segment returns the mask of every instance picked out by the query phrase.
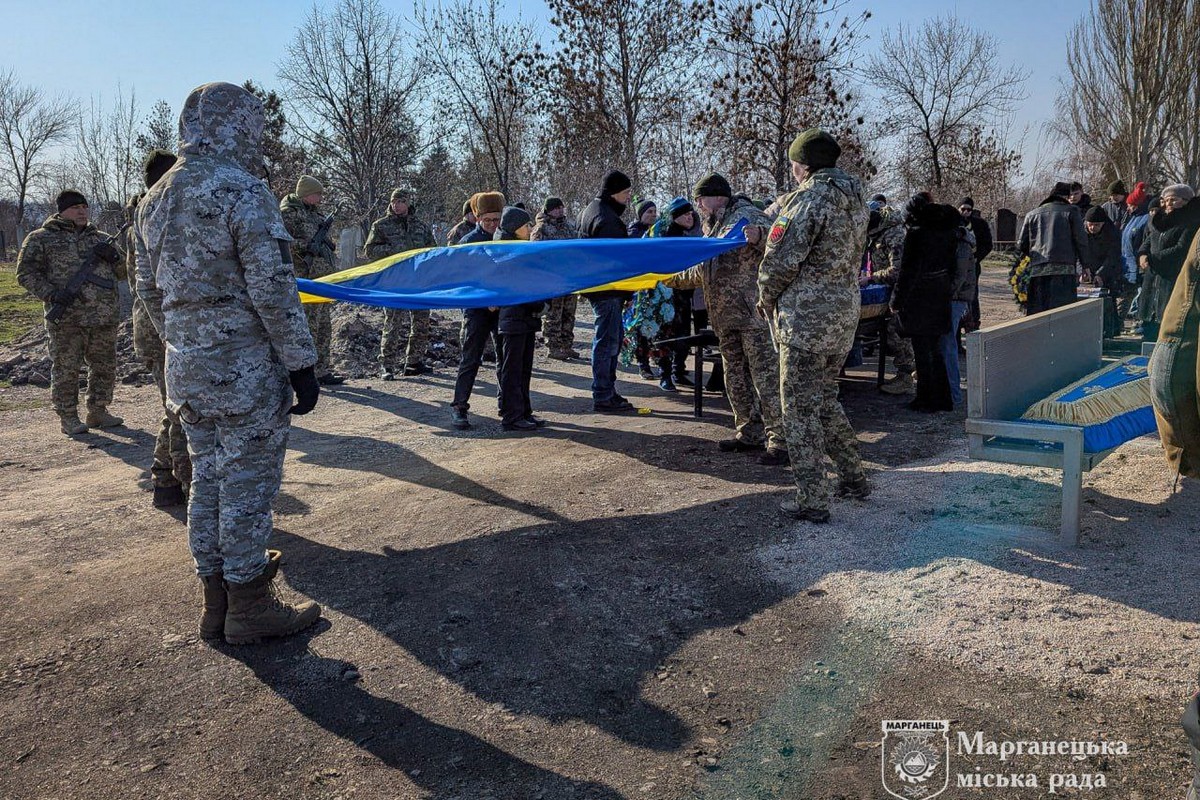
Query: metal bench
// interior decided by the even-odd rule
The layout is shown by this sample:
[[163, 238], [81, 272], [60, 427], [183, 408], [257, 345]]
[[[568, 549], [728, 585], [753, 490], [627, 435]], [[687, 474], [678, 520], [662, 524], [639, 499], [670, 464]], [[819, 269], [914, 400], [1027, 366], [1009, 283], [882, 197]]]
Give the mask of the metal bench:
[[1103, 299], [1090, 299], [966, 335], [968, 359], [968, 416], [966, 422], [970, 458], [997, 462], [1062, 469], [1062, 497], [1061, 534], [1079, 543], [1082, 472], [1091, 470], [1114, 450], [1091, 453], [1083, 451], [1084, 428], [1073, 426], [1016, 422], [1030, 405], [1102, 367], [1103, 323]]

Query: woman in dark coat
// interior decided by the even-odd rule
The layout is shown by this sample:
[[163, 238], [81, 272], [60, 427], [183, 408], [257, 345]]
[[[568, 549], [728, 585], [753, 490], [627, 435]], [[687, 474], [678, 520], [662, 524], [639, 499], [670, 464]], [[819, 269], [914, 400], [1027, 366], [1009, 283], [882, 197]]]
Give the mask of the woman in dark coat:
[[1161, 211], [1152, 214], [1139, 254], [1139, 267], [1144, 270], [1143, 293], [1139, 302], [1143, 324], [1143, 340], [1150, 342], [1156, 341], [1163, 314], [1192, 241], [1200, 226], [1200, 202], [1189, 185], [1177, 184], [1164, 189], [1159, 200]]
[[938, 345], [939, 337], [951, 331], [951, 294], [958, 267], [957, 251], [958, 243], [957, 230], [961, 223], [960, 213], [952, 206], [935, 204], [926, 192], [913, 196], [906, 207], [906, 233], [899, 273], [894, 292], [893, 307], [898, 316], [901, 334], [912, 340], [917, 375], [916, 398], [908, 405], [911, 409], [930, 413], [954, 410], [946, 367]]
[[[540, 301], [499, 308], [498, 333], [502, 340], [499, 380], [500, 386], [499, 401], [503, 430], [529, 432], [542, 427], [545, 423], [533, 415], [530, 398], [530, 388], [536, 341], [535, 335], [541, 326], [540, 316], [544, 303]], [[508, 207], [503, 210], [500, 223], [494, 237], [497, 241], [529, 240], [531, 216], [524, 209]]]

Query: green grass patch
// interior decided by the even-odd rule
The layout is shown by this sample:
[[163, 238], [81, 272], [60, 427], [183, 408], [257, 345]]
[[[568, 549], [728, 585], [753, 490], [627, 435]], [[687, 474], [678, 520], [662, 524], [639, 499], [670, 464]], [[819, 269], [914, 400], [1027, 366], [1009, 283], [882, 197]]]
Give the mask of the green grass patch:
[[1014, 251], [993, 251], [983, 260], [982, 264], [983, 270], [999, 271], [1003, 271], [1007, 273], [1011, 268], [1016, 255]]
[[0, 263], [0, 345], [6, 345], [27, 332], [30, 328], [42, 324], [43, 306], [40, 300], [31, 295], [16, 282], [15, 263]]

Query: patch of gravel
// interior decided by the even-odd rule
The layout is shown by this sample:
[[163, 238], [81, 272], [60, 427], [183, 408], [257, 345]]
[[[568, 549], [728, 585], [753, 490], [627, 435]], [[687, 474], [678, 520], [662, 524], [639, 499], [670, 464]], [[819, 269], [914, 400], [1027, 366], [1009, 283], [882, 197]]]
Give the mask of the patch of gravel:
[[770, 577], [796, 590], [822, 591], [854, 612], [855, 623], [876, 631], [896, 645], [986, 672], [1031, 678], [1069, 691], [1178, 700], [1194, 690], [1199, 656], [1200, 617], [1179, 565], [1195, 565], [1200, 552], [1193, 521], [1200, 510], [1200, 492], [1189, 484], [1172, 496], [1168, 472], [1156, 439], [1145, 438], [1129, 443], [1085, 477], [1083, 547], [1058, 539], [1058, 471], [972, 461], [957, 448], [928, 460], [880, 474], [869, 502], [836, 506], [833, 524], [820, 527], [798, 525], [789, 541], [763, 548], [759, 555]]

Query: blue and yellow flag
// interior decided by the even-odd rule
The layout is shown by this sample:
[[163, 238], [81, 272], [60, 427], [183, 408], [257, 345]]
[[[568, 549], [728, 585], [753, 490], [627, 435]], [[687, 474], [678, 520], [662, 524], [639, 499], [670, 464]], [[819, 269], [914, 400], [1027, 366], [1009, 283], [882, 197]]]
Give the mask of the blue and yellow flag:
[[585, 239], [535, 242], [501, 241], [412, 250], [314, 280], [297, 280], [303, 302], [345, 301], [399, 309], [449, 309], [520, 305], [582, 291], [613, 289], [632, 291], [652, 287], [657, 281], [746, 244], [743, 227], [738, 225], [725, 238]]

